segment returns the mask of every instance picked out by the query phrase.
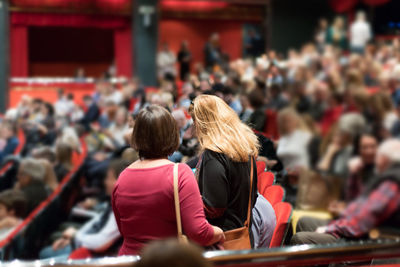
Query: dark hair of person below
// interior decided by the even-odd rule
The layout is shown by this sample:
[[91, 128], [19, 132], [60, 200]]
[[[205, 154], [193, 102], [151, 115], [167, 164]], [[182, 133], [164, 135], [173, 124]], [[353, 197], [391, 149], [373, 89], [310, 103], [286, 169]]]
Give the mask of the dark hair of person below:
[[21, 218], [24, 216], [26, 209], [27, 203], [24, 195], [22, 191], [11, 189], [0, 192], [0, 203], [6, 206], [6, 207], [8, 211], [13, 210], [16, 217]]
[[176, 239], [168, 239], [170, 240], [158, 241], [154, 242], [149, 245], [145, 247], [141, 254], [141, 260], [133, 265], [136, 267], [209, 267], [214, 266], [203, 257], [201, 249], [191, 244], [183, 244], [179, 243]]
[[129, 162], [126, 161], [121, 159], [116, 159], [112, 161], [111, 162], [108, 168], [109, 169], [113, 171], [116, 177], [119, 177], [120, 173], [126, 168], [129, 166]]
[[139, 157], [143, 159], [157, 159], [166, 158], [178, 149], [179, 145], [179, 131], [176, 122], [168, 110], [160, 106], [155, 105], [151, 105], [145, 108], [144, 108], [138, 113], [133, 131], [131, 143], [133, 148], [139, 153]]

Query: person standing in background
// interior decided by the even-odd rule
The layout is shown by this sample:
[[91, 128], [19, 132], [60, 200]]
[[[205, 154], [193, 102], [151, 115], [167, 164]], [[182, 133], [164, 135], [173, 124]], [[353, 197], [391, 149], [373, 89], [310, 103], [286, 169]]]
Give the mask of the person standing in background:
[[187, 76], [190, 72], [190, 64], [192, 59], [192, 55], [190, 51], [189, 50], [188, 43], [185, 39], [185, 41], [182, 41], [180, 50], [178, 53], [178, 61], [180, 65], [180, 78], [182, 81], [186, 80]]
[[345, 27], [345, 22], [343, 18], [339, 16], [335, 18], [335, 19], [332, 26], [329, 28], [326, 37], [326, 43], [330, 44], [336, 47], [338, 47], [344, 50], [347, 48], [347, 39]]
[[208, 42], [206, 44], [204, 49], [205, 61], [205, 66], [207, 70], [212, 70], [212, 68], [216, 65], [221, 64], [222, 60], [222, 55], [220, 47], [219, 38], [219, 34], [217, 33], [213, 33], [210, 38]]
[[328, 22], [326, 18], [321, 18], [319, 21], [319, 23], [315, 33], [315, 40], [317, 47], [320, 52], [323, 52], [326, 42], [326, 39], [328, 27]]
[[167, 42], [163, 43], [162, 50], [158, 53], [157, 57], [158, 75], [159, 79], [164, 79], [164, 77], [171, 75], [171, 76], [176, 77], [176, 70], [175, 66], [176, 60], [175, 54], [170, 50], [169, 45]]
[[350, 29], [350, 39], [351, 51], [355, 53], [361, 54], [365, 53], [364, 52], [365, 47], [372, 36], [371, 29], [370, 25], [366, 19], [366, 15], [363, 11], [359, 11], [356, 16], [356, 20], [351, 24]]

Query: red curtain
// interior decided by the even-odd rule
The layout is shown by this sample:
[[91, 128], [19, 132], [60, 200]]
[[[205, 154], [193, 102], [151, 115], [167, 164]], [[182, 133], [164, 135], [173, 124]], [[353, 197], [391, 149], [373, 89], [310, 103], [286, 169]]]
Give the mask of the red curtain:
[[86, 27], [107, 28], [112, 29], [117, 28], [121, 28], [130, 27], [130, 23], [128, 18], [123, 17], [113, 16], [91, 15], [81, 15], [77, 14], [72, 15], [68, 14], [52, 14], [30, 13], [12, 13], [11, 18], [11, 25], [32, 26], [42, 26], [65, 27]]
[[335, 12], [341, 13], [346, 12], [354, 8], [358, 1], [359, 0], [330, 0], [330, 5]]
[[35, 8], [58, 9], [66, 9], [74, 11], [82, 11], [86, 10], [99, 11], [107, 11], [107, 13], [113, 12], [116, 13], [130, 13], [132, 6], [132, 0], [10, 0], [12, 6], [27, 8]]
[[117, 70], [117, 75], [122, 76], [131, 77], [133, 72], [132, 71], [132, 33], [130, 27], [125, 29], [118, 29], [114, 31], [114, 41], [115, 59], [115, 63]]
[[10, 34], [10, 47], [11, 53], [10, 57], [11, 67], [11, 77], [27, 77], [28, 75], [28, 32], [26, 26], [21, 26], [11, 25]]
[[355, 7], [357, 3], [361, 1], [366, 4], [372, 6], [376, 6], [380, 5], [385, 4], [391, 1], [392, 0], [330, 0], [330, 5], [334, 11], [340, 13], [347, 12], [351, 10]]
[[34, 26], [39, 27], [89, 27], [111, 29], [115, 29], [114, 37], [115, 63], [118, 70], [118, 75], [123, 75], [129, 77], [132, 75], [131, 30], [131, 24], [129, 18], [114, 16], [90, 15], [71, 15], [51, 14], [29, 13], [12, 13], [11, 16], [10, 42], [11, 56], [11, 73], [12, 77], [27, 77], [29, 74], [28, 37], [28, 27]]
[[169, 0], [165, 0], [160, 3], [162, 10], [181, 11], [212, 11], [218, 9], [225, 8], [229, 6], [229, 4], [225, 2], [221, 1], [214, 1], [216, 2], [208, 1], [189, 1]]

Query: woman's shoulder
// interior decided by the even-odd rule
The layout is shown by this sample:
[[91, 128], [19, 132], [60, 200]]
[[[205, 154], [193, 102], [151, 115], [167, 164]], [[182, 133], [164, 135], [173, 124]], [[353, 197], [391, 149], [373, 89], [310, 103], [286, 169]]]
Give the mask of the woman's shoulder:
[[221, 162], [222, 164], [226, 164], [230, 161], [231, 161], [228, 156], [223, 153], [214, 151], [209, 149], [205, 149], [202, 155], [202, 160], [203, 162], [207, 162], [211, 160], [215, 160]]

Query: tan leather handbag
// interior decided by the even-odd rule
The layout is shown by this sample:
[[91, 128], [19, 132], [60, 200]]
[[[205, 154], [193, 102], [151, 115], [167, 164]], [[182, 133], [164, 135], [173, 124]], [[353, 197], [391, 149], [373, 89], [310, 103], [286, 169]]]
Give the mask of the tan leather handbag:
[[229, 250], [238, 250], [251, 249], [251, 245], [249, 229], [251, 210], [252, 210], [251, 203], [252, 198], [253, 172], [253, 158], [251, 158], [251, 162], [250, 185], [250, 189], [248, 205], [247, 218], [245, 222], [243, 227], [228, 231], [224, 232], [225, 236], [225, 241], [223, 245], [224, 249]]
[[173, 177], [174, 195], [175, 209], [176, 213], [177, 229], [178, 234], [177, 237], [179, 242], [182, 243], [188, 243], [188, 239], [186, 235], [183, 234], [182, 229], [181, 219], [180, 210], [180, 205], [178, 187], [178, 164], [175, 164], [174, 166], [173, 173]]

